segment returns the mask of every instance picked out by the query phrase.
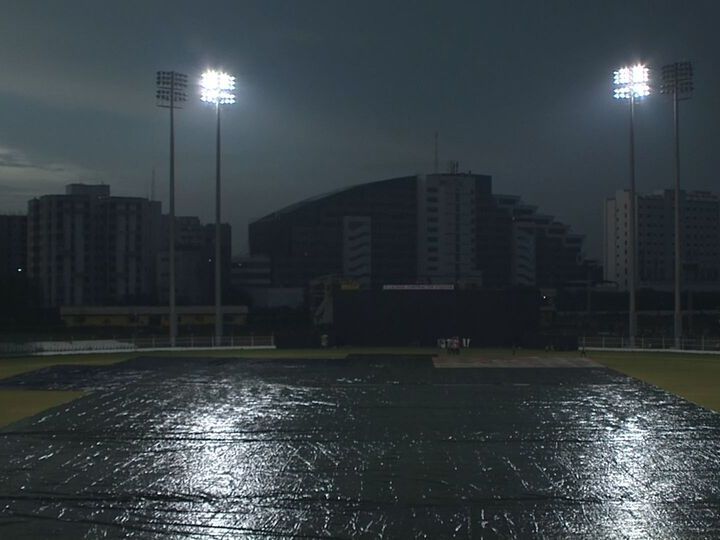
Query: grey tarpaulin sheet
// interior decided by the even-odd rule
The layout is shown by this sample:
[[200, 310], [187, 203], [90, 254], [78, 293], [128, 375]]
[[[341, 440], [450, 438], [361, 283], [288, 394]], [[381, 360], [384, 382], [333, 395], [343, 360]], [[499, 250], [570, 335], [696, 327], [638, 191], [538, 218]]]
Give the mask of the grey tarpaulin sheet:
[[344, 360], [261, 361], [145, 358], [105, 368], [56, 367], [2, 381], [4, 387], [93, 389], [90, 395], [0, 431], [0, 538], [229, 538], [246, 537], [529, 538], [673, 538], [720, 537], [720, 416], [642, 383], [603, 368], [559, 369], [434, 369], [430, 358], [375, 357]]

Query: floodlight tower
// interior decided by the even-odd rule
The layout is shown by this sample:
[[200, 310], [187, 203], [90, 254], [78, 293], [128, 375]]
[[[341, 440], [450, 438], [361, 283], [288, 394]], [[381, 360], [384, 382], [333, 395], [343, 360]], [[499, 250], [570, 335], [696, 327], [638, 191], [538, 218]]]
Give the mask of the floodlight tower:
[[200, 84], [202, 101], [214, 104], [216, 109], [217, 118], [216, 137], [216, 218], [215, 251], [215, 345], [221, 345], [223, 332], [223, 322], [221, 306], [221, 182], [221, 118], [220, 113], [221, 105], [231, 104], [235, 103], [235, 96], [233, 92], [235, 88], [235, 77], [223, 72], [214, 70], [207, 70], [202, 76]]
[[682, 271], [682, 247], [680, 197], [680, 156], [679, 133], [679, 101], [690, 98], [693, 90], [693, 71], [691, 62], [678, 62], [662, 66], [661, 93], [671, 95], [673, 99], [675, 162], [675, 206], [674, 210], [675, 232], [675, 268], [674, 272], [675, 284], [674, 335], [675, 343], [675, 348], [681, 348], [682, 342], [682, 318], [681, 295]]
[[635, 166], [634, 129], [635, 101], [650, 94], [649, 77], [649, 69], [641, 63], [633, 66], [621, 68], [614, 72], [614, 82], [615, 86], [614, 97], [618, 99], [628, 99], [630, 104], [630, 150], [629, 154], [630, 170], [630, 184], [628, 222], [629, 249], [627, 258], [628, 266], [629, 315], [629, 346], [634, 348], [637, 328], [636, 301], [637, 255], [637, 233], [636, 228], [637, 206], [635, 188]]
[[156, 75], [156, 82], [157, 88], [156, 93], [157, 105], [164, 108], [168, 108], [170, 112], [170, 134], [169, 181], [169, 287], [169, 330], [170, 344], [173, 348], [176, 344], [177, 330], [176, 300], [175, 281], [176, 276], [175, 267], [175, 168], [174, 145], [174, 109], [182, 107], [182, 103], [186, 100], [187, 76], [173, 71], [158, 71]]

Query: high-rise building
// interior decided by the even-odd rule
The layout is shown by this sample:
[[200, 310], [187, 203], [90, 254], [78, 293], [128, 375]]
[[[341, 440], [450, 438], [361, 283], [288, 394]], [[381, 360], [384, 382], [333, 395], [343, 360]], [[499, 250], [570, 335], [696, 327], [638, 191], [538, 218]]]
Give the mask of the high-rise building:
[[[373, 283], [401, 283], [417, 274], [417, 203], [416, 176], [364, 184], [300, 202], [269, 215], [250, 224], [248, 231], [251, 255], [265, 255], [270, 258], [273, 285], [283, 287], [303, 287], [317, 277], [329, 275], [342, 275], [344, 267], [353, 275], [362, 278], [359, 274], [368, 274]], [[368, 227], [372, 235], [367, 236]]]
[[461, 281], [470, 281], [480, 285], [482, 277], [481, 265], [478, 257], [477, 213], [479, 204], [486, 203], [490, 196], [491, 188], [491, 180], [489, 176], [450, 174], [434, 174], [417, 177], [417, 275], [435, 283], [455, 283]]
[[[202, 224], [198, 217], [184, 216], [177, 217], [175, 222], [176, 246], [175, 252], [176, 260], [176, 300], [179, 305], [208, 305], [214, 303], [214, 264], [215, 224]], [[157, 269], [156, 286], [159, 303], [166, 304], [169, 298], [169, 216], [163, 215], [160, 245], [157, 255]], [[231, 265], [231, 228], [229, 224], [221, 224], [221, 277], [223, 281], [222, 291], [227, 291]]]
[[271, 271], [271, 267], [269, 258], [260, 254], [259, 256], [240, 256], [235, 258], [232, 263], [231, 278], [233, 288], [240, 290], [244, 289], [267, 288], [272, 286]]
[[493, 195], [491, 176], [453, 173], [404, 177], [359, 185], [307, 200], [285, 208], [251, 223], [249, 229], [251, 255], [263, 255], [269, 258], [273, 285], [301, 287], [321, 276], [338, 276], [355, 281], [363, 286], [375, 287], [387, 284], [456, 284], [462, 286], [505, 287], [515, 285], [555, 287], [567, 282], [585, 278], [582, 262], [582, 237], [570, 233], [569, 228], [550, 216], [538, 214], [536, 207], [524, 204], [519, 196]]
[[[681, 226], [681, 240], [683, 271], [682, 279], [686, 286], [693, 288], [717, 288], [720, 284], [720, 200], [717, 195], [706, 192], [694, 191], [688, 192], [680, 191]], [[649, 194], [637, 194], [637, 245], [639, 286], [661, 290], [671, 290], [674, 286], [674, 252], [675, 248], [674, 211], [674, 190], [665, 190]], [[604, 267], [606, 280], [616, 282], [622, 291], [628, 288], [628, 215], [630, 200], [629, 191], [619, 191], [605, 202], [604, 243]]]
[[27, 216], [21, 215], [0, 215], [0, 326], [7, 326], [20, 322], [27, 322], [32, 319], [38, 304], [38, 298], [28, 277], [27, 266]]
[[155, 276], [155, 255], [157, 251], [160, 222], [160, 203], [141, 198], [111, 196], [109, 185], [70, 184], [63, 195], [45, 195], [28, 202], [28, 272], [30, 279], [39, 286], [45, 306], [51, 307], [67, 305], [103, 305], [145, 303], [153, 300]]
[[23, 215], [0, 215], [0, 280], [5, 281], [11, 276], [15, 276], [26, 272], [27, 260], [27, 216]]

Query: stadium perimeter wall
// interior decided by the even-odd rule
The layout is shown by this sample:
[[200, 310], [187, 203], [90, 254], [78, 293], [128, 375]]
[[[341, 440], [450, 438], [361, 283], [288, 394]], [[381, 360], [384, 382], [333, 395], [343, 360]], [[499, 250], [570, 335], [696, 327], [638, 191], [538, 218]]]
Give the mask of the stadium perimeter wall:
[[538, 290], [512, 289], [508, 290], [404, 290], [336, 291], [333, 300], [333, 342], [339, 346], [435, 346], [438, 339], [457, 336], [471, 339], [471, 346], [527, 346], [536, 341], [540, 330], [540, 310], [541, 298]]

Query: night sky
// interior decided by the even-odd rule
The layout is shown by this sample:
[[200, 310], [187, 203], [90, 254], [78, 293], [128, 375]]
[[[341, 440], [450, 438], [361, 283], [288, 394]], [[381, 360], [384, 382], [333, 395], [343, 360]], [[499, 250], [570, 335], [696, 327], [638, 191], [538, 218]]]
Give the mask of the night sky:
[[[194, 83], [206, 67], [228, 69], [238, 80], [237, 104], [223, 109], [223, 213], [232, 225], [236, 254], [246, 249], [246, 222], [301, 199], [357, 183], [432, 171], [434, 130], [440, 131], [440, 160], [459, 160], [461, 170], [493, 175], [494, 192], [516, 194], [587, 235], [587, 255], [601, 257], [602, 200], [628, 183], [628, 106], [612, 99], [612, 70], [641, 60], [653, 67], [680, 60], [694, 61], [696, 90], [692, 100], [682, 104], [683, 187], [716, 191], [720, 161], [720, 4], [717, 0], [653, 1], [628, 0], [428, 1], [193, 1], [3, 0], [0, 29], [0, 212], [24, 212], [29, 197], [63, 191], [66, 182], [106, 182], [117, 195], [147, 196], [156, 169], [156, 195], [167, 212], [168, 113], [155, 106], [155, 71], [172, 69], [186, 73]], [[177, 213], [214, 220], [214, 110], [197, 99], [197, 88], [190, 87], [187, 106], [177, 114]], [[672, 109], [670, 99], [656, 94], [637, 106], [638, 191], [650, 191], [672, 186]]]

